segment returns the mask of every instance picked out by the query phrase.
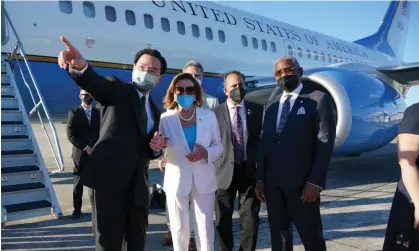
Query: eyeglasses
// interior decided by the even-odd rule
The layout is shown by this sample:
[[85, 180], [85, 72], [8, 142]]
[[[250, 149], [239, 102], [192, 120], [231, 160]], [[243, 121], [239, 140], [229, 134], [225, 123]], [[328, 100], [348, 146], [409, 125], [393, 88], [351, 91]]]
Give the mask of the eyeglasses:
[[186, 94], [190, 95], [195, 93], [195, 87], [191, 86], [185, 88], [183, 87], [175, 87], [176, 94], [180, 95], [185, 93], [186, 91]]
[[278, 70], [275, 72], [275, 76], [281, 76], [285, 73], [286, 74], [290, 74], [294, 73], [295, 70], [299, 68], [296, 67], [289, 67], [282, 69]]

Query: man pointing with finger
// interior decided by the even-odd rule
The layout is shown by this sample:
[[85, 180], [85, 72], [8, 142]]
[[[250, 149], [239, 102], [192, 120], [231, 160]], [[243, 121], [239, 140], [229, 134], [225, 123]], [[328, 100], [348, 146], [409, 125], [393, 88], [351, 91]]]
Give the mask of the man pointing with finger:
[[120, 251], [124, 241], [128, 251], [144, 250], [148, 216], [149, 192], [148, 185], [148, 168], [150, 160], [159, 157], [164, 143], [164, 138], [159, 136], [158, 130], [160, 118], [160, 112], [149, 94], [152, 88], [158, 84], [167, 67], [166, 61], [156, 49], [144, 49], [135, 54], [132, 77], [132, 82], [125, 83], [113, 77], [104, 78], [96, 73], [79, 52], [65, 37], [60, 38], [67, 48], [59, 53], [58, 63], [60, 67], [67, 70], [78, 86], [90, 93], [103, 107], [101, 111], [101, 123], [100, 136], [92, 151], [91, 157], [87, 163], [80, 179], [82, 184], [95, 190], [95, 212], [93, 221], [96, 226], [96, 250]]

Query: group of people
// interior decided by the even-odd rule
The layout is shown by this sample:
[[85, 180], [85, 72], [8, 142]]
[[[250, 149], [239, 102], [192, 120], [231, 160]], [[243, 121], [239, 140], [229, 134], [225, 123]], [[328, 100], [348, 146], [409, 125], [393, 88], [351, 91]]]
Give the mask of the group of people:
[[[240, 221], [240, 250], [255, 250], [258, 233], [260, 204], [266, 201], [271, 237], [272, 250], [293, 251], [292, 222], [296, 227], [306, 251], [321, 251], [326, 249], [320, 210], [320, 192], [326, 187], [326, 177], [336, 137], [336, 120], [330, 95], [302, 84], [303, 69], [294, 57], [281, 57], [274, 65], [274, 74], [278, 87], [264, 106], [244, 100], [246, 94], [244, 89], [245, 77], [238, 71], [227, 72], [224, 76], [224, 91], [227, 101], [219, 105], [217, 99], [206, 94], [201, 86], [204, 71], [202, 65], [194, 61], [187, 62], [182, 73], [177, 74], [170, 83], [163, 101], [166, 111], [160, 112], [150, 95], [152, 88], [157, 85], [167, 69], [167, 62], [158, 50], [147, 48], [135, 54], [131, 83], [125, 83], [114, 77], [102, 77], [97, 74], [74, 46], [66, 38], [60, 37], [66, 48], [60, 52], [58, 60], [59, 66], [67, 71], [81, 89], [80, 96], [83, 104], [69, 113], [68, 136], [73, 145], [74, 173], [74, 218], [80, 217], [82, 186], [87, 186], [92, 204], [92, 219], [96, 241], [96, 250], [116, 251], [123, 250], [133, 251], [144, 250], [148, 223], [149, 190], [148, 185], [148, 167], [150, 160], [159, 159], [160, 167], [164, 174], [163, 188], [166, 195], [166, 212], [169, 231], [164, 238], [164, 244], [173, 246], [175, 251], [200, 250], [214, 250], [214, 240], [216, 234], [221, 250], [233, 250], [234, 242], [232, 227], [232, 218], [237, 192]], [[103, 107], [99, 111], [90, 106], [93, 98]], [[212, 219], [215, 210], [215, 227]]]

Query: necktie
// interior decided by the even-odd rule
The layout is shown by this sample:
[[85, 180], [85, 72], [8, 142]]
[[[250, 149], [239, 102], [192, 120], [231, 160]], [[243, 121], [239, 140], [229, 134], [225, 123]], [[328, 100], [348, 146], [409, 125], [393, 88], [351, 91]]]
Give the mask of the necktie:
[[146, 102], [146, 97], [144, 96], [142, 96], [141, 100], [141, 104], [140, 108], [141, 112], [140, 111], [141, 117], [141, 129], [143, 132], [143, 134], [147, 134], [147, 113], [145, 108]]
[[284, 127], [290, 112], [290, 101], [291, 95], [288, 95], [286, 98], [286, 99], [283, 104], [280, 120], [277, 130], [277, 134], [280, 135]]
[[90, 110], [85, 110], [85, 113], [87, 117], [89, 125], [90, 125], [91, 115], [91, 110], [89, 109]]
[[236, 106], [236, 112], [234, 117], [233, 136], [233, 143], [235, 162], [237, 163], [241, 163], [244, 159], [243, 135], [243, 129], [242, 120], [239, 113], [240, 106]]

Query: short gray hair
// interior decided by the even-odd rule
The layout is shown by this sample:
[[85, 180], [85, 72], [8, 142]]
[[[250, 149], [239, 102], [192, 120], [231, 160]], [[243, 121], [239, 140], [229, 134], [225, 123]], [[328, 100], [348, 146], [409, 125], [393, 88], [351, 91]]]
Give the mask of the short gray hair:
[[201, 74], [205, 73], [204, 72], [203, 66], [198, 62], [196, 61], [191, 60], [184, 66], [183, 70], [184, 70], [189, 67], [192, 66], [199, 68]]
[[279, 62], [284, 61], [292, 61], [295, 66], [299, 68], [300, 66], [298, 61], [295, 57], [291, 56], [283, 56], [281, 57], [275, 62], [274, 67], [274, 72], [276, 67], [276, 66]]

